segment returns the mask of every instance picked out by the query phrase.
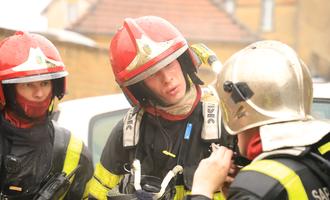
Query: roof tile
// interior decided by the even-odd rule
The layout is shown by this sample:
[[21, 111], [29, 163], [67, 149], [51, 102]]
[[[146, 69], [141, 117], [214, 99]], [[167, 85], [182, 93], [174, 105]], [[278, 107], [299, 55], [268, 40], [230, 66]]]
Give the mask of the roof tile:
[[213, 3], [212, 0], [98, 0], [85, 15], [75, 22], [70, 29], [82, 33], [89, 33], [107, 35], [112, 35], [122, 24], [125, 17], [138, 17], [146, 15], [153, 15], [163, 17], [175, 25], [182, 32], [184, 36], [191, 40], [213, 41], [246, 42], [256, 40], [256, 35], [240, 24], [235, 19]]

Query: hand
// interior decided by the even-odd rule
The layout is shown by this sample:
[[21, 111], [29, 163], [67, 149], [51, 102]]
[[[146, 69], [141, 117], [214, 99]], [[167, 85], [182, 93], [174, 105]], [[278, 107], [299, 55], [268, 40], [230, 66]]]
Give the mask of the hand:
[[233, 181], [235, 176], [236, 176], [239, 171], [239, 168], [235, 165], [233, 160], [231, 160], [231, 163], [229, 171], [225, 181], [221, 189], [221, 191], [224, 195], [226, 198], [228, 195], [228, 190], [230, 185]]
[[197, 194], [206, 196], [212, 199], [214, 193], [220, 190], [226, 181], [231, 182], [232, 178], [228, 176], [229, 171], [232, 163], [231, 159], [233, 154], [232, 150], [222, 146], [217, 148], [213, 146], [213, 151], [209, 157], [205, 159], [201, 160], [197, 169], [195, 172], [193, 182], [192, 190], [191, 194]]

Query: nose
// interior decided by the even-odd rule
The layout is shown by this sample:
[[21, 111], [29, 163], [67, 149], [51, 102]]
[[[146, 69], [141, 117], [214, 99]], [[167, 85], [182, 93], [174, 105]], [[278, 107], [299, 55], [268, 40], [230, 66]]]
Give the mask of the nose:
[[169, 71], [166, 67], [162, 69], [158, 72], [160, 77], [161, 77], [162, 82], [165, 83], [169, 83], [173, 78], [171, 74], [170, 72], [169, 74]]
[[34, 98], [35, 98], [39, 99], [44, 97], [45, 95], [45, 91], [41, 88], [43, 87], [37, 86], [34, 88], [33, 94]]

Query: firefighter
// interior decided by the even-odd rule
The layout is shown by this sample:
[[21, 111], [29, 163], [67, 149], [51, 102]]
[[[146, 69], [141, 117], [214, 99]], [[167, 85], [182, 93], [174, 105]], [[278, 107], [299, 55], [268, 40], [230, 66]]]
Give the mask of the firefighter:
[[[226, 62], [217, 80], [217, 91], [222, 101], [221, 110], [227, 116], [223, 118], [226, 130], [231, 134], [238, 135], [238, 143], [242, 154], [253, 162], [241, 169], [230, 186], [227, 198], [230, 199], [329, 199], [330, 169], [330, 126], [329, 122], [312, 118], [311, 112], [313, 89], [312, 80], [308, 68], [290, 47], [280, 42], [268, 40], [254, 43], [235, 54]], [[212, 199], [212, 192], [221, 187], [231, 173], [229, 169], [230, 161], [236, 155], [226, 147], [220, 147], [208, 158], [202, 161], [195, 173], [192, 194], [186, 198], [195, 200]]]
[[[110, 45], [109, 53], [112, 69], [117, 82], [133, 107], [129, 110], [124, 119], [120, 121], [112, 131], [104, 148], [100, 161], [97, 165], [92, 179], [90, 197], [98, 199], [115, 198], [117, 188], [121, 194], [131, 194], [138, 188], [153, 194], [157, 193], [162, 199], [183, 199], [184, 195], [191, 189], [193, 174], [200, 160], [210, 155], [209, 148], [211, 141], [226, 146], [226, 133], [222, 131], [217, 100], [203, 101], [201, 87], [202, 82], [196, 75], [198, 64], [196, 54], [193, 53], [186, 40], [176, 27], [166, 20], [155, 16], [145, 16], [137, 18], [126, 18], [123, 25], [115, 34]], [[163, 195], [159, 195], [160, 184], [165, 176], [170, 172], [180, 168], [180, 165], [183, 169], [182, 173], [173, 178]], [[134, 160], [138, 160], [141, 164], [141, 171], [134, 175], [141, 173], [141, 182], [134, 182], [130, 172], [136, 169], [131, 167]]]
[[49, 40], [38, 34], [18, 31], [13, 35], [4, 39], [0, 43], [0, 79], [1, 83], [0, 92], [0, 153], [1, 157], [0, 186], [0, 199], [82, 199], [88, 181], [92, 176], [93, 168], [90, 154], [80, 139], [76, 138], [67, 130], [56, 125], [51, 119], [55, 97], [61, 99], [65, 93], [65, 83], [67, 72], [57, 49]]

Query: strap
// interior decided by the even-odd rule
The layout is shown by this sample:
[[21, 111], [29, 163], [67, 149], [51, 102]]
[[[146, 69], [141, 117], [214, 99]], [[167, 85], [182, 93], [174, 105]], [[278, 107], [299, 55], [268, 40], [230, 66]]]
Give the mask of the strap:
[[124, 118], [123, 135], [123, 146], [126, 147], [133, 147], [137, 145], [139, 138], [139, 133], [141, 121], [144, 111], [145, 110], [141, 109], [137, 111], [137, 108], [135, 107], [131, 107], [125, 116]]
[[[52, 170], [52, 174], [62, 171], [66, 173], [66, 175], [73, 174], [71, 173], [79, 168], [79, 162], [83, 147], [83, 142], [72, 134], [67, 130], [58, 126], [53, 120], [54, 132], [54, 140], [53, 151]], [[74, 175], [70, 177], [70, 183], [72, 183], [74, 178]], [[64, 195], [60, 197], [63, 199], [65, 195]]]
[[68, 142], [68, 138], [70, 137], [70, 133], [66, 130], [58, 126], [58, 125], [55, 121], [51, 121], [54, 123], [52, 123], [54, 128], [54, 140], [53, 151], [52, 158], [53, 156], [52, 163], [52, 167], [50, 175], [52, 175], [58, 172], [62, 171], [65, 158], [66, 151]]
[[217, 102], [215, 102], [203, 101], [203, 112], [204, 122], [201, 136], [203, 140], [208, 141], [217, 140], [221, 138], [221, 114], [219, 111], [219, 106]]
[[[66, 155], [63, 168], [63, 173], [64, 171], [67, 175], [70, 174], [78, 167], [81, 153], [83, 148], [83, 142], [72, 134], [71, 135], [70, 140], [67, 148]], [[72, 179], [69, 180], [72, 182]]]

